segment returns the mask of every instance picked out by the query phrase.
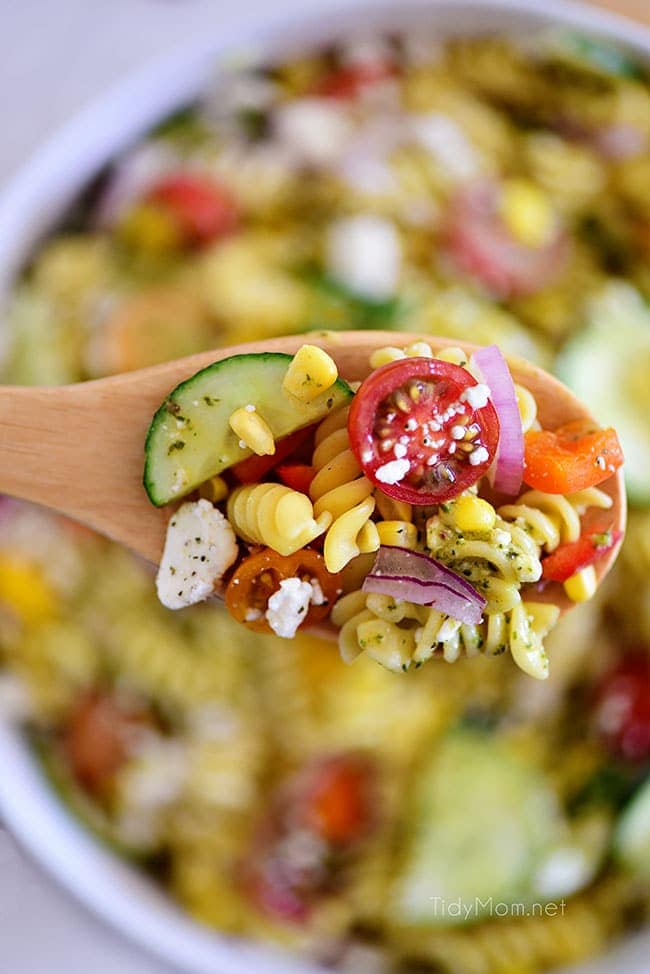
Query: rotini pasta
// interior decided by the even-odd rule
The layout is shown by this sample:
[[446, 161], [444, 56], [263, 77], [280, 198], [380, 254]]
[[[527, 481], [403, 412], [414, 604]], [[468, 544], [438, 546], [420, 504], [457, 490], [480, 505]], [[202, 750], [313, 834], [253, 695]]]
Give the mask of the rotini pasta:
[[277, 484], [259, 484], [252, 486], [243, 486], [234, 490], [228, 499], [228, 518], [241, 538], [250, 543], [266, 544], [283, 555], [289, 555], [297, 551], [322, 534], [332, 522], [332, 513], [323, 509], [315, 515], [312, 505], [305, 495]]
[[337, 573], [358, 554], [371, 552], [379, 548], [379, 539], [376, 528], [370, 519], [375, 507], [372, 484], [362, 473], [360, 465], [350, 449], [347, 428], [349, 410], [345, 409], [331, 415], [320, 424], [315, 437], [315, 449], [312, 460], [316, 474], [310, 486], [310, 496], [314, 504], [315, 517], [329, 516], [331, 523], [325, 536], [324, 553], [327, 569]]

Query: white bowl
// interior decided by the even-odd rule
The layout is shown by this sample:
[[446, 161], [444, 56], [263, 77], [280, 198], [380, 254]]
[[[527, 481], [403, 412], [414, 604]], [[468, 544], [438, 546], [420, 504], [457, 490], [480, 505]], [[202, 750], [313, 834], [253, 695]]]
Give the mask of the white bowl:
[[[272, 59], [360, 30], [435, 27], [444, 35], [477, 33], [484, 30], [533, 33], [556, 23], [616, 40], [640, 58], [650, 59], [650, 32], [620, 18], [561, 0], [449, 0], [409, 0], [399, 4], [389, 0], [338, 9], [320, 0], [301, 21], [277, 19], [205, 40], [182, 49], [124, 80], [65, 126], [6, 187], [0, 199], [0, 303], [7, 294], [13, 279], [40, 238], [51, 228], [83, 186], [108, 161], [168, 113], [188, 103], [213, 77], [216, 62], [224, 55], [257, 52]], [[314, 974], [320, 969], [279, 951], [226, 937], [197, 925], [143, 875], [98, 844], [57, 799], [42, 774], [21, 734], [11, 724], [0, 721], [0, 813], [26, 849], [66, 888], [94, 912], [154, 954], [192, 974]], [[627, 940], [613, 954], [578, 968], [581, 974], [647, 974], [650, 937], [641, 935]]]

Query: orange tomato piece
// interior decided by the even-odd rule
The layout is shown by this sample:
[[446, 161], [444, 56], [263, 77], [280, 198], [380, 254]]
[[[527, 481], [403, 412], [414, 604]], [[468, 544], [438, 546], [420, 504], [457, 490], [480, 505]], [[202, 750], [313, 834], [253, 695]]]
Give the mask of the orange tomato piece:
[[598, 484], [610, 478], [623, 463], [623, 455], [616, 432], [613, 428], [599, 429], [581, 419], [567, 423], [554, 431], [529, 431], [525, 436], [524, 480], [530, 487], [552, 494], [572, 493]]
[[280, 582], [291, 577], [298, 577], [304, 580], [318, 582], [325, 600], [322, 605], [310, 605], [301, 626], [309, 626], [325, 619], [340, 591], [340, 583], [337, 575], [327, 572], [322, 554], [312, 549], [306, 548], [288, 556], [282, 556], [268, 547], [255, 552], [242, 561], [229, 581], [225, 593], [226, 607], [235, 620], [254, 631], [268, 633], [272, 631], [265, 617], [269, 599], [280, 587]]
[[372, 770], [367, 760], [350, 755], [335, 758], [323, 763], [316, 774], [312, 793], [308, 799], [306, 811], [307, 823], [320, 837], [337, 846], [345, 846], [359, 839], [368, 831], [372, 818], [371, 806]]

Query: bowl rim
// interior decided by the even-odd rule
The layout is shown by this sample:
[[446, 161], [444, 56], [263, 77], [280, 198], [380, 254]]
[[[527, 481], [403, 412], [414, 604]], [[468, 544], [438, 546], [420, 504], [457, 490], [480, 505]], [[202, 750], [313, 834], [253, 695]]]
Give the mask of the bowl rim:
[[[10, 177], [0, 193], [0, 306], [33, 248], [93, 175], [164, 116], [190, 102], [214, 72], [215, 63], [225, 55], [287, 50], [286, 34], [295, 42], [314, 44], [371, 22], [374, 31], [417, 23], [432, 17], [455, 22], [452, 32], [472, 34], [475, 14], [487, 22], [518, 22], [549, 27], [559, 25], [614, 41], [641, 58], [650, 59], [650, 30], [622, 16], [566, 0], [545, 0], [542, 11], [538, 0], [406, 0], [398, 5], [388, 0], [333, 5], [325, 0], [315, 0], [304, 14], [277, 12], [253, 27], [241, 19], [216, 39], [210, 35], [183, 44], [120, 78], [67, 121]], [[296, 955], [202, 927], [135, 868], [100, 844], [56, 795], [39, 766], [24, 735], [11, 720], [0, 718], [0, 752], [5, 773], [0, 776], [0, 814], [23, 849], [63, 888], [97, 916], [158, 959], [197, 974], [237, 974], [253, 968], [261, 974], [323, 974], [324, 969]], [[645, 936], [637, 960], [634, 956], [626, 974], [644, 974]], [[600, 974], [597, 964], [584, 969], [585, 974]], [[455, 30], [469, 16], [471, 29]], [[626, 941], [634, 951], [635, 937]]]

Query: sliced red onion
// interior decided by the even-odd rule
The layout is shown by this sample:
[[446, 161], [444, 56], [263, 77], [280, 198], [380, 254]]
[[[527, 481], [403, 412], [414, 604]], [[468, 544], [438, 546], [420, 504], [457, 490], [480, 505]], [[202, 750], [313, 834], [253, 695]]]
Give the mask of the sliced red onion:
[[491, 398], [498, 415], [500, 426], [500, 436], [495, 461], [487, 474], [495, 490], [510, 496], [517, 496], [522, 483], [524, 456], [524, 441], [520, 414], [513, 381], [509, 368], [499, 348], [495, 344], [480, 349], [471, 356], [470, 367], [478, 378], [490, 388]]
[[451, 617], [467, 624], [479, 624], [487, 602], [468, 581], [438, 561], [425, 554], [396, 546], [381, 546], [372, 569], [365, 579], [362, 587], [364, 591], [387, 595], [417, 604], [430, 606]]

